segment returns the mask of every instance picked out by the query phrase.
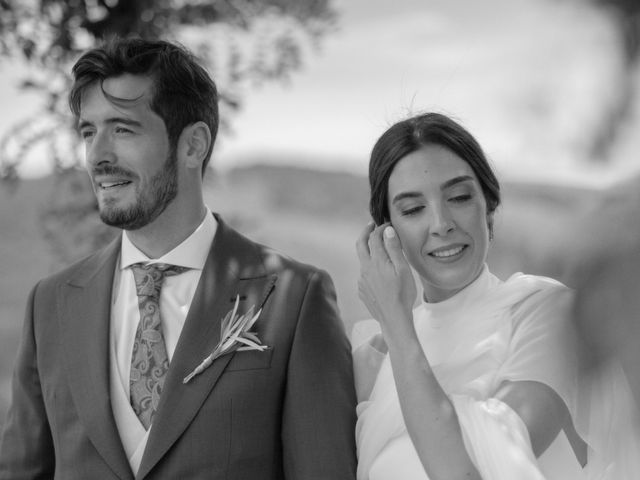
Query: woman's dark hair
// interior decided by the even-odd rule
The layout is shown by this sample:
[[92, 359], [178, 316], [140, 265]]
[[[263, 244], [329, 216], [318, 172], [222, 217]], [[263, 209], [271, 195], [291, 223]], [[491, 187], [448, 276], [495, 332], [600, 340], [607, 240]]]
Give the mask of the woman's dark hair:
[[[122, 39], [116, 37], [108, 41], [102, 46], [88, 51], [77, 61], [72, 70], [74, 82], [69, 95], [69, 105], [74, 115], [80, 116], [82, 96], [85, 90], [96, 82], [102, 83], [105, 79], [125, 74], [144, 75], [153, 79], [153, 91], [150, 108], [163, 119], [167, 130], [171, 148], [175, 150], [180, 135], [185, 127], [201, 120], [209, 127], [212, 138], [202, 169], [203, 175], [209, 161], [218, 129], [218, 96], [215, 84], [207, 72], [198, 62], [193, 55], [181, 46], [160, 40], [145, 40], [136, 38]], [[113, 98], [103, 91], [106, 97], [112, 101], [126, 103], [128, 99]]]
[[370, 212], [376, 224], [380, 225], [390, 220], [388, 205], [388, 184], [391, 173], [398, 162], [409, 154], [429, 145], [438, 145], [448, 149], [469, 164], [479, 181], [487, 206], [487, 213], [493, 213], [500, 204], [500, 186], [479, 144], [467, 130], [447, 116], [437, 113], [425, 113], [401, 121], [393, 125], [378, 139], [372, 151], [369, 166], [370, 200]]

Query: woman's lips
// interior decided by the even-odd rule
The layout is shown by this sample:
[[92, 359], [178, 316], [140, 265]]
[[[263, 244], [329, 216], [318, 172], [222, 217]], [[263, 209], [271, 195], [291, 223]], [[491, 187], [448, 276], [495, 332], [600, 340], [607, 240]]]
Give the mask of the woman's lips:
[[462, 254], [465, 249], [469, 246], [467, 245], [462, 244], [458, 245], [451, 245], [432, 250], [427, 254], [430, 256], [439, 259], [449, 259], [457, 257]]

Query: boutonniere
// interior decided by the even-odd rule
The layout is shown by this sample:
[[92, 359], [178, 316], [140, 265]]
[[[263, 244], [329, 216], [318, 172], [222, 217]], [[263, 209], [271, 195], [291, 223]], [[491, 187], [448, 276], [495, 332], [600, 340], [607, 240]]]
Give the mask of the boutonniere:
[[212, 364], [214, 360], [224, 355], [237, 351], [255, 350], [262, 351], [266, 350], [268, 347], [262, 344], [256, 333], [250, 330], [261, 314], [261, 309], [254, 314], [254, 306], [252, 305], [247, 312], [242, 315], [237, 314], [240, 297], [237, 295], [233, 309], [226, 314], [221, 323], [221, 333], [220, 340], [210, 355], [205, 358], [191, 373], [184, 378], [183, 383], [188, 383], [192, 378], [201, 373]]

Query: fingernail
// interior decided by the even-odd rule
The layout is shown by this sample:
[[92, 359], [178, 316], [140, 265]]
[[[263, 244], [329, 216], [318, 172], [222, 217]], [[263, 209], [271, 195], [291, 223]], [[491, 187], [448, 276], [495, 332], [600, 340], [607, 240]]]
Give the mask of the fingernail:
[[392, 238], [396, 236], [396, 233], [393, 227], [389, 226], [387, 226], [384, 231], [384, 233], [385, 237], [390, 238]]

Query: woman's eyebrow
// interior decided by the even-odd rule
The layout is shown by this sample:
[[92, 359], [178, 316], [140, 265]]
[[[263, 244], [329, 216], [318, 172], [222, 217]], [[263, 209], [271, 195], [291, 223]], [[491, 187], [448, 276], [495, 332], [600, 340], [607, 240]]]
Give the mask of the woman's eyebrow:
[[441, 190], [444, 190], [453, 186], [459, 183], [468, 181], [472, 181], [475, 179], [471, 176], [469, 175], [464, 175], [456, 177], [455, 177], [451, 179], [444, 182], [441, 186]]
[[[474, 180], [473, 176], [467, 175], [462, 175], [450, 179], [444, 182], [440, 187], [441, 190], [445, 190], [451, 187], [460, 183]], [[391, 203], [394, 204], [402, 200], [407, 199], [423, 198], [424, 196], [421, 192], [417, 191], [407, 191], [405, 192], [401, 192], [394, 196]]]
[[392, 200], [393, 205], [394, 204], [404, 199], [411, 198], [409, 199], [416, 198], [422, 198], [423, 196], [424, 195], [420, 192], [415, 191], [406, 191], [408, 192], [403, 192], [396, 194]]

